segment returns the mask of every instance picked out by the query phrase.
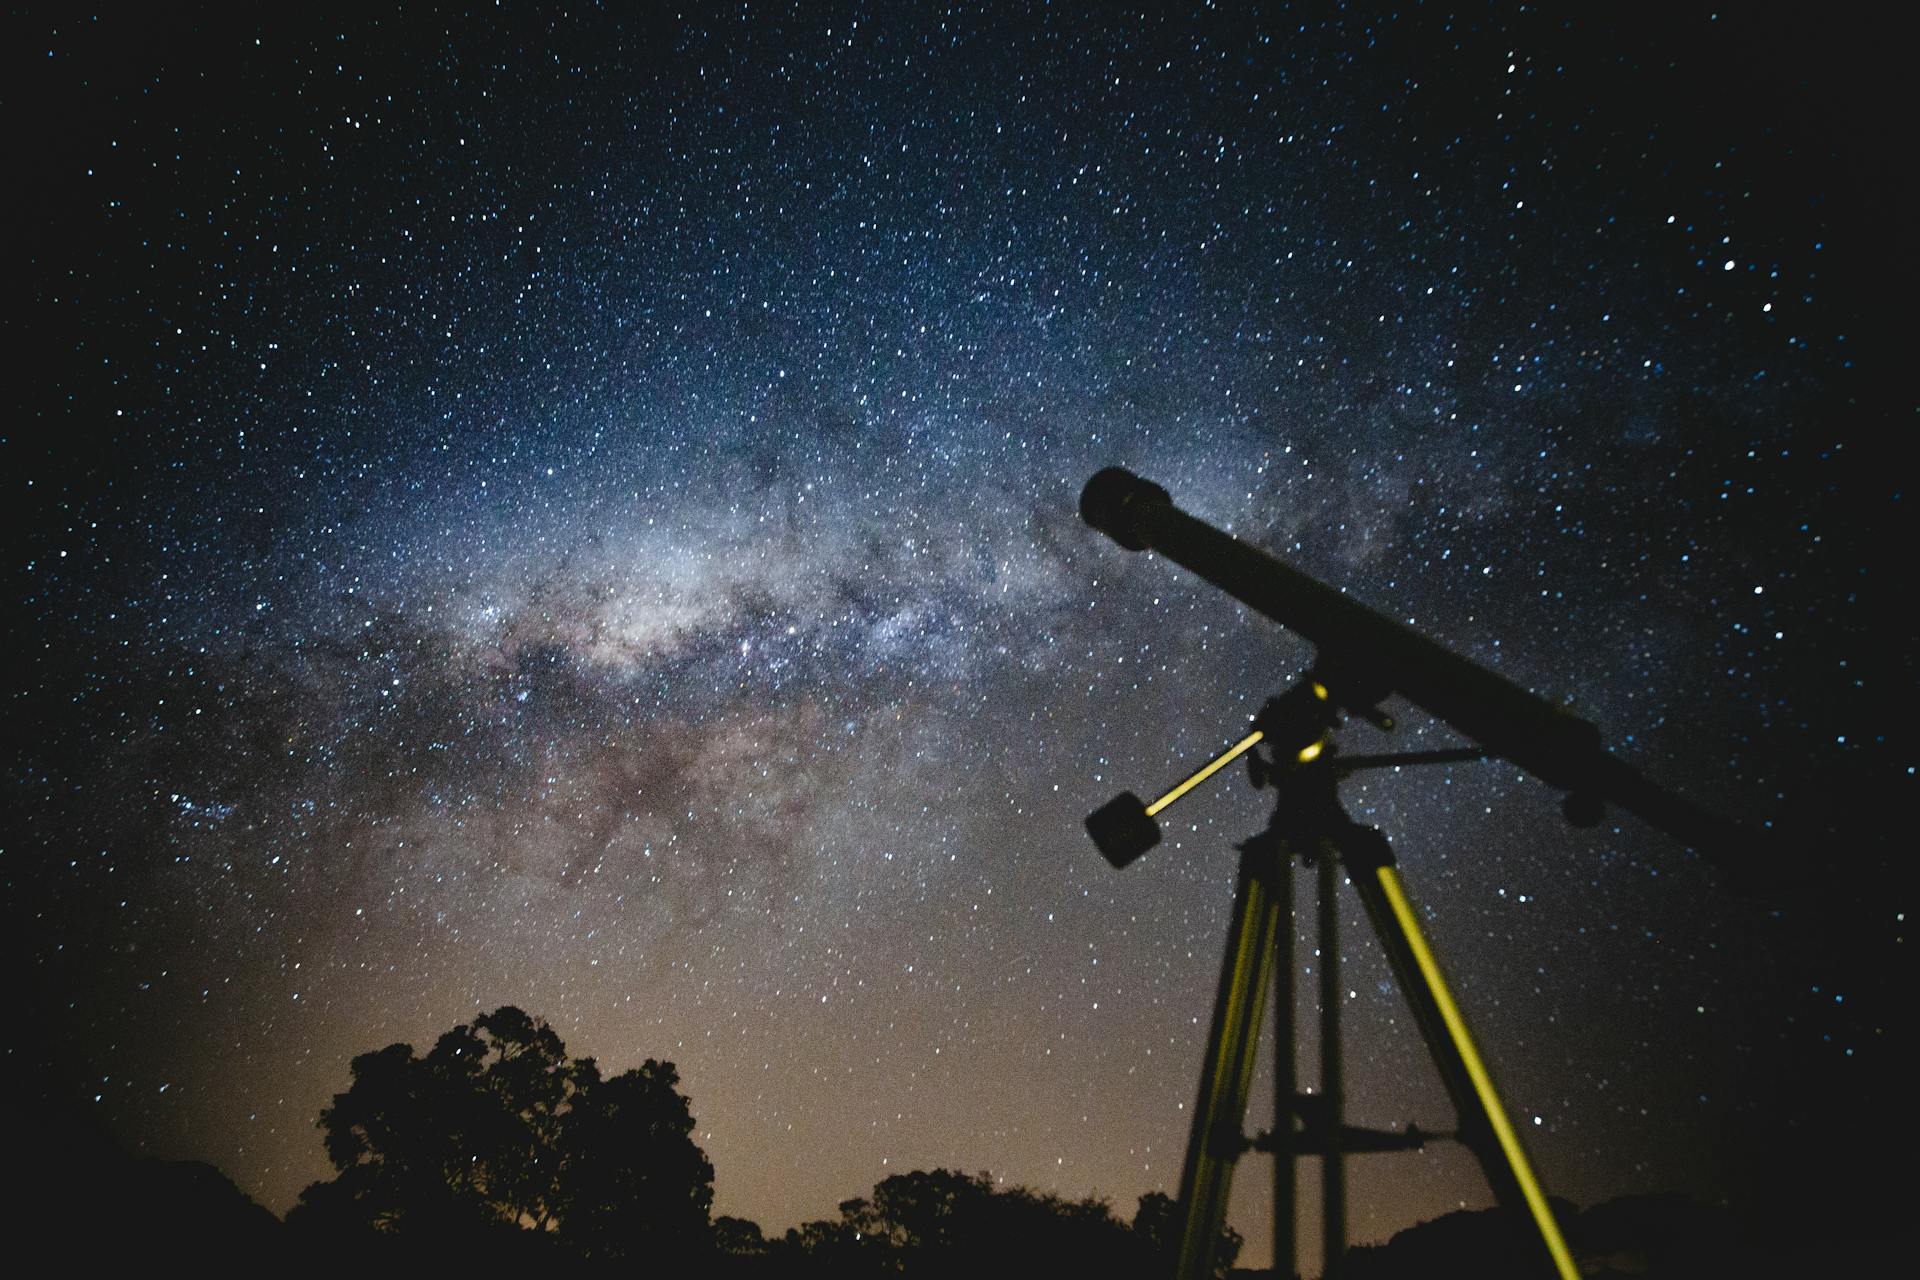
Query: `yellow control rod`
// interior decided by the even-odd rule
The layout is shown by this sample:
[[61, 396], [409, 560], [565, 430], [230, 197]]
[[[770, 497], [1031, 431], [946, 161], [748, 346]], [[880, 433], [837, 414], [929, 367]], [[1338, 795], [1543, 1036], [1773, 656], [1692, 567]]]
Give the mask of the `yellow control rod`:
[[1261, 741], [1265, 735], [1261, 730], [1255, 730], [1239, 742], [1145, 808], [1147, 816], [1152, 817]]

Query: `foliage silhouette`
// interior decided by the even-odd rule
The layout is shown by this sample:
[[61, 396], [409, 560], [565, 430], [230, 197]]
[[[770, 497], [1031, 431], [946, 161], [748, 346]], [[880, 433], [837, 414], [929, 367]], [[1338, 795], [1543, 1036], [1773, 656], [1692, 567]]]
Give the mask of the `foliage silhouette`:
[[723, 1215], [714, 1219], [713, 1228], [716, 1248], [724, 1255], [743, 1258], [764, 1256], [770, 1248], [759, 1225], [749, 1220]]
[[389, 1258], [422, 1249], [444, 1263], [451, 1251], [498, 1257], [498, 1250], [565, 1251], [601, 1259], [682, 1256], [711, 1249], [712, 1167], [691, 1136], [694, 1120], [672, 1064], [649, 1060], [641, 1068], [604, 1080], [592, 1059], [571, 1059], [556, 1032], [516, 1007], [506, 1006], [444, 1033], [424, 1058], [401, 1043], [353, 1059], [351, 1084], [319, 1116], [326, 1150], [338, 1176], [306, 1188], [287, 1222], [297, 1234], [343, 1247], [379, 1247]]
[[[1155, 1192], [1143, 1197], [1134, 1227], [1117, 1219], [1106, 1202], [1096, 1199], [1072, 1201], [1022, 1188], [998, 1189], [989, 1176], [938, 1169], [895, 1175], [876, 1185], [871, 1196], [842, 1202], [839, 1219], [810, 1222], [790, 1231], [775, 1251], [773, 1274], [944, 1277], [988, 1273], [1003, 1277], [1097, 1274], [1113, 1277], [1158, 1276], [1167, 1273], [1171, 1258], [1166, 1227], [1172, 1219], [1168, 1198]], [[1241, 1246], [1239, 1235], [1223, 1231], [1220, 1270], [1223, 1275]]]
[[648, 1060], [643, 1066], [606, 1081], [592, 1080], [568, 1115], [559, 1188], [567, 1238], [579, 1249], [595, 1257], [683, 1256], [714, 1248], [715, 1236], [709, 1220], [714, 1169], [690, 1136], [695, 1122], [687, 1099], [678, 1092], [678, 1076], [673, 1064]]

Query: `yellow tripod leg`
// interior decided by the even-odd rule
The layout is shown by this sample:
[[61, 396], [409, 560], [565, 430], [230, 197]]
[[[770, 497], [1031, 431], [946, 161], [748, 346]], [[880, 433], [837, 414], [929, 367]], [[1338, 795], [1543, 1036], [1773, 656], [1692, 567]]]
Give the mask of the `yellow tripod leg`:
[[1275, 938], [1281, 909], [1274, 877], [1289, 874], [1284, 860], [1265, 853], [1245, 853], [1242, 859], [1233, 917], [1185, 1159], [1181, 1185], [1182, 1229], [1176, 1272], [1177, 1280], [1210, 1280], [1227, 1205], [1234, 1166], [1242, 1147], [1242, 1128], [1250, 1092], [1260, 1020], [1273, 967]]
[[[1387, 920], [1376, 920], [1376, 929], [1384, 939], [1399, 938], [1406, 954], [1397, 957], [1398, 948], [1388, 946], [1398, 969], [1409, 958], [1416, 973], [1400, 975], [1418, 1014], [1422, 1012], [1412, 980], [1417, 976], [1430, 1007], [1427, 1021], [1436, 1014], [1453, 1052], [1450, 1060], [1429, 1033], [1429, 1046], [1462, 1114], [1463, 1127], [1469, 1116], [1457, 1082], [1463, 1074], [1480, 1115], [1496, 1140], [1512, 1182], [1518, 1191], [1562, 1280], [1579, 1280], [1580, 1274], [1528, 1159], [1435, 958], [1425, 940], [1416, 915], [1394, 866], [1388, 863], [1371, 869], [1378, 893], [1394, 928], [1386, 930]], [[1498, 1194], [1505, 1180], [1498, 1177], [1485, 1153], [1477, 1151]], [[1354, 880], [1369, 908], [1377, 908], [1361, 880], [1368, 872], [1355, 869]]]

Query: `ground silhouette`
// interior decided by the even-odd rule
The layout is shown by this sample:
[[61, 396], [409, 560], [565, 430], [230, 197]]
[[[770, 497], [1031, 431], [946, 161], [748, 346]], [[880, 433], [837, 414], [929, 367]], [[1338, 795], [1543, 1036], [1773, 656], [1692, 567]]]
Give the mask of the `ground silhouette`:
[[[672, 1062], [654, 1061], [606, 1079], [592, 1059], [572, 1058], [549, 1025], [509, 1005], [447, 1031], [424, 1057], [400, 1043], [355, 1058], [350, 1083], [317, 1118], [335, 1177], [309, 1186], [283, 1224], [210, 1165], [129, 1155], [101, 1130], [86, 1109], [61, 1104], [45, 1080], [20, 1082], [16, 1094], [43, 1100], [24, 1109], [24, 1222], [66, 1264], [88, 1269], [149, 1267], [157, 1257], [218, 1272], [468, 1269], [533, 1266], [782, 1280], [818, 1277], [1036, 1277], [1094, 1273], [1115, 1280], [1170, 1276], [1179, 1225], [1178, 1204], [1160, 1191], [1141, 1196], [1129, 1223], [1100, 1198], [1074, 1200], [998, 1182], [989, 1174], [936, 1169], [897, 1174], [838, 1206], [838, 1214], [768, 1237], [754, 1221], [711, 1214], [714, 1169], [693, 1138], [694, 1114]], [[1893, 1240], [1843, 1231], [1838, 1219], [1789, 1214], [1773, 1221], [1667, 1194], [1623, 1197], [1583, 1212], [1562, 1201], [1555, 1208], [1584, 1275], [1637, 1277], [1877, 1275]], [[1457, 1211], [1349, 1252], [1347, 1280], [1464, 1274], [1490, 1278], [1534, 1275], [1537, 1257], [1497, 1210]], [[1218, 1254], [1223, 1277], [1241, 1249], [1240, 1237], [1226, 1229]]]

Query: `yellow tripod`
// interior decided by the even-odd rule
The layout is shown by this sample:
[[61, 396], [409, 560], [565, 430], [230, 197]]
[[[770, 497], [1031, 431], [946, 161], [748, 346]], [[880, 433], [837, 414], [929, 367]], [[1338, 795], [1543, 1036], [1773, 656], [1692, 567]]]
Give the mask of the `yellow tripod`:
[[[1088, 830], [1110, 862], [1123, 867], [1160, 840], [1156, 814], [1240, 755], [1249, 755], [1256, 785], [1274, 785], [1279, 797], [1269, 827], [1243, 845], [1234, 908], [1182, 1176], [1182, 1232], [1176, 1275], [1181, 1280], [1211, 1278], [1235, 1162], [1250, 1148], [1275, 1156], [1274, 1247], [1277, 1274], [1290, 1277], [1295, 1256], [1295, 1158], [1314, 1154], [1323, 1161], [1323, 1280], [1336, 1280], [1345, 1248], [1344, 1158], [1349, 1152], [1413, 1149], [1435, 1136], [1412, 1127], [1398, 1134], [1344, 1125], [1340, 1057], [1336, 868], [1344, 866], [1411, 1007], [1459, 1118], [1453, 1135], [1475, 1155], [1498, 1202], [1539, 1245], [1540, 1271], [1573, 1280], [1579, 1275], [1547, 1201], [1407, 897], [1385, 837], [1355, 823], [1339, 808], [1337, 777], [1364, 767], [1484, 758], [1478, 749], [1338, 759], [1329, 740], [1341, 703], [1385, 724], [1368, 699], [1336, 702], [1326, 683], [1312, 674], [1290, 692], [1269, 702], [1245, 738], [1150, 805], [1127, 792], [1088, 817]], [[1280, 929], [1293, 915], [1292, 863], [1297, 859], [1319, 871], [1322, 1089], [1317, 1096], [1296, 1095], [1293, 973]], [[1270, 1134], [1251, 1141], [1241, 1132], [1251, 1087], [1259, 1023], [1271, 984], [1276, 1012], [1275, 1124]], [[1271, 760], [1254, 751], [1265, 743]]]

